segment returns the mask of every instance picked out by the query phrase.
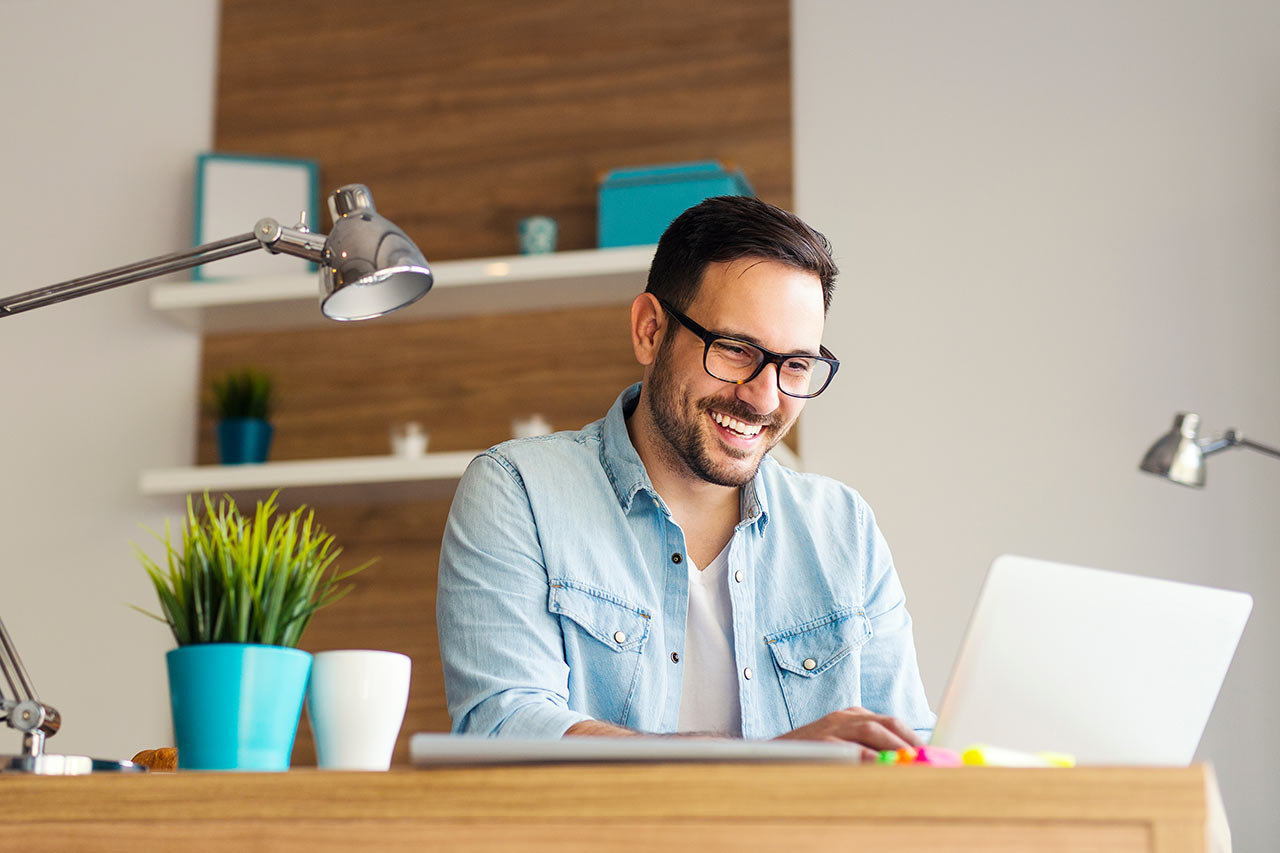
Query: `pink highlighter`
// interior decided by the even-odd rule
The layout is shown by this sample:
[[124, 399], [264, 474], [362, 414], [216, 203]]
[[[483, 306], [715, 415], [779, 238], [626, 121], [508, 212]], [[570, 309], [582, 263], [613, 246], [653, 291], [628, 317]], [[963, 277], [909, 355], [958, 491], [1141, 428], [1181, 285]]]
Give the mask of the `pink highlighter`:
[[914, 764], [928, 765], [942, 767], [961, 767], [963, 763], [959, 753], [945, 748], [933, 746], [922, 746], [917, 749]]

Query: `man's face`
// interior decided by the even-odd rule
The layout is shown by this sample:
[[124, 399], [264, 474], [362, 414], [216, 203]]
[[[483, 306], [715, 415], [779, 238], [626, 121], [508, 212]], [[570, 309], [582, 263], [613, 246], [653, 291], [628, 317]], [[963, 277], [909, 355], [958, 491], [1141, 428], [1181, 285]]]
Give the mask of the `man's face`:
[[[672, 466], [704, 481], [724, 486], [742, 486], [753, 478], [764, 454], [787, 434], [806, 402], [778, 391], [776, 365], [768, 365], [750, 382], [735, 386], [708, 375], [703, 367], [704, 342], [669, 315], [663, 339], [647, 380], [652, 417]], [[818, 353], [824, 324], [821, 284], [817, 276], [774, 261], [743, 259], [708, 266], [696, 299], [683, 313], [709, 331], [745, 340], [780, 353]]]

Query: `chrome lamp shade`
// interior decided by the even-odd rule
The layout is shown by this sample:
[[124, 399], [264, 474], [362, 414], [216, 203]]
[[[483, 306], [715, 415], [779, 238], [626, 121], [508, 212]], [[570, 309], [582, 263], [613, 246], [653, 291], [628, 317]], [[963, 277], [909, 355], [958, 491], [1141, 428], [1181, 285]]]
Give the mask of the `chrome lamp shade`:
[[362, 185], [348, 185], [334, 192], [328, 202], [334, 225], [324, 247], [321, 269], [321, 312], [331, 319], [345, 321], [370, 319], [412, 304], [426, 294], [433, 285], [433, 276], [424, 257], [415, 244], [395, 225], [376, 213], [368, 189]]
[[1179, 484], [1199, 488], [1205, 484], [1204, 452], [1198, 442], [1199, 415], [1192, 413], [1180, 413], [1175, 417], [1172, 429], [1156, 441], [1145, 455], [1140, 465], [1141, 470], [1161, 476]]
[[1140, 470], [1161, 476], [1175, 483], [1199, 489], [1205, 485], [1205, 457], [1232, 447], [1243, 447], [1280, 458], [1280, 451], [1247, 439], [1237, 430], [1231, 428], [1220, 436], [1206, 439], [1199, 438], [1200, 417], [1194, 413], [1179, 413], [1175, 417], [1171, 430], [1157, 440], [1146, 453], [1140, 465]]

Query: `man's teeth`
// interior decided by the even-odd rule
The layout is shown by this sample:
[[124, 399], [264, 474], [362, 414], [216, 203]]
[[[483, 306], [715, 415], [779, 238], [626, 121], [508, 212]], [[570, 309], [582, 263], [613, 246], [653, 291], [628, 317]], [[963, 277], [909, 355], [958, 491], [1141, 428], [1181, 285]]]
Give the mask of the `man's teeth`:
[[716, 423], [730, 430], [746, 437], [752, 437], [758, 434], [763, 426], [758, 424], [753, 425], [745, 424], [718, 412], [712, 411], [711, 414]]

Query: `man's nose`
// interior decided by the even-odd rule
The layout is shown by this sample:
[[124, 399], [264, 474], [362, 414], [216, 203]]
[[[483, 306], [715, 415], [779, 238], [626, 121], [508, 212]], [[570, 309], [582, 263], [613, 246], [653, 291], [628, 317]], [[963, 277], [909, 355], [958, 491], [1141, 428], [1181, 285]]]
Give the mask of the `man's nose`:
[[773, 364], [766, 364], [757, 376], [747, 383], [736, 386], [738, 399], [752, 407], [758, 415], [767, 415], [772, 413], [780, 406], [780, 393], [778, 387], [778, 379], [777, 366]]

